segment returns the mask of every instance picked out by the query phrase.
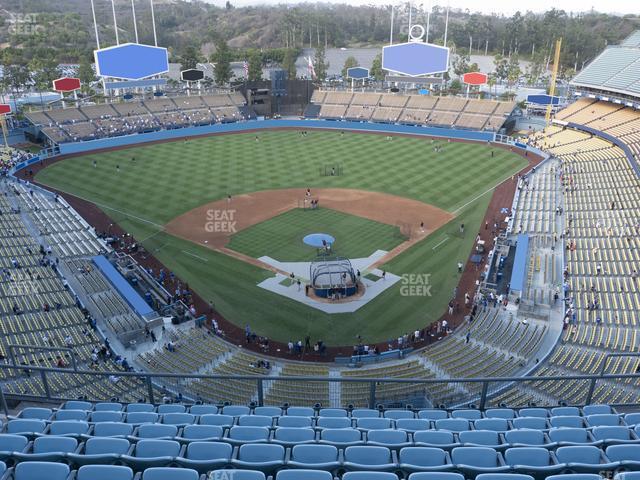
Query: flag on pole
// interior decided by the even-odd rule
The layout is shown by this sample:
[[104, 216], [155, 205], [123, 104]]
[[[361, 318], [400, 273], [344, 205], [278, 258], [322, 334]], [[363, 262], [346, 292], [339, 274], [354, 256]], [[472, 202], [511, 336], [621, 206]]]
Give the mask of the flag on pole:
[[243, 67], [244, 73], [245, 78], [248, 78], [249, 69], [249, 65], [246, 59], [243, 63]]
[[313, 63], [311, 58], [310, 56], [307, 58], [308, 62], [308, 73], [311, 78], [314, 79], [316, 78], [316, 75]]

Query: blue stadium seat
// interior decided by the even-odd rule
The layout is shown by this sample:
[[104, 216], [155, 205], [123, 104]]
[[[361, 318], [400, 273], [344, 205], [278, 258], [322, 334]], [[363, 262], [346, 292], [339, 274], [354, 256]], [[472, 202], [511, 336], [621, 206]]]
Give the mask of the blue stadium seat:
[[158, 414], [162, 415], [172, 413], [183, 413], [186, 411], [186, 407], [181, 404], [163, 404], [158, 406], [156, 410]]
[[84, 421], [88, 420], [89, 412], [82, 410], [76, 410], [66, 409], [64, 410], [59, 410], [55, 413], [54, 418], [56, 420], [77, 420]]
[[594, 446], [564, 446], [557, 448], [556, 453], [557, 461], [565, 467], [574, 472], [579, 473], [596, 473], [613, 467], [604, 456], [603, 451]]
[[22, 434], [28, 436], [33, 436], [37, 434], [43, 433], [47, 427], [47, 423], [45, 421], [36, 419], [17, 419], [11, 420], [7, 423], [6, 433], [15, 434]]
[[239, 469], [227, 470], [223, 469], [221, 470], [215, 470], [209, 473], [209, 478], [214, 480], [217, 479], [249, 480], [266, 480], [266, 477], [264, 473], [260, 471], [250, 470], [243, 470]]
[[358, 472], [347, 472], [343, 475], [342, 480], [398, 480], [398, 476], [394, 473], [386, 472], [366, 472], [360, 471]]
[[227, 443], [217, 442], [202, 442], [196, 441], [188, 444], [184, 456], [176, 458], [176, 463], [182, 467], [197, 470], [201, 475], [211, 470], [225, 468], [230, 465], [233, 449], [231, 445]]
[[640, 412], [636, 412], [632, 413], [629, 413], [625, 414], [623, 418], [625, 423], [630, 426], [634, 426], [638, 424], [640, 424]]
[[557, 463], [554, 454], [545, 448], [537, 447], [524, 447], [520, 448], [510, 448], [505, 451], [504, 456], [505, 463], [515, 472], [535, 476], [536, 478], [550, 475], [558, 473], [562, 470], [562, 466]]
[[65, 480], [69, 477], [70, 471], [69, 466], [63, 463], [49, 462], [22, 462], [16, 465], [14, 472], [14, 480]]
[[146, 403], [131, 403], [126, 406], [126, 413], [148, 412], [155, 412], [155, 408], [154, 405]]
[[250, 442], [265, 442], [268, 440], [270, 432], [268, 428], [264, 427], [236, 426], [230, 428], [226, 440], [230, 442], [230, 443], [239, 444]]
[[247, 415], [251, 414], [250, 408], [246, 406], [234, 405], [227, 405], [229, 406], [224, 406], [222, 410], [222, 414], [228, 415], [236, 417], [243, 415]]
[[178, 442], [170, 440], [142, 439], [137, 442], [131, 455], [125, 455], [121, 456], [121, 460], [130, 466], [135, 470], [140, 471], [151, 467], [166, 466], [173, 462], [176, 457], [182, 456], [181, 448]]
[[199, 475], [195, 470], [183, 468], [156, 467], [154, 468], [149, 468], [144, 471], [142, 475], [142, 480], [199, 480]]
[[276, 476], [276, 480], [333, 480], [333, 475], [329, 472], [318, 470], [280, 470]]
[[523, 408], [518, 411], [518, 415], [521, 417], [530, 417], [547, 418], [549, 415], [549, 410], [542, 408], [537, 408], [533, 407], [531, 408]]
[[460, 470], [468, 476], [474, 476], [481, 473], [500, 473], [509, 471], [509, 467], [504, 464], [501, 456], [496, 450], [486, 447], [457, 447], [451, 450], [451, 458], [452, 462], [455, 466], [456, 470]]
[[204, 425], [211, 425], [225, 427], [231, 427], [234, 423], [235, 420], [233, 416], [228, 415], [216, 414], [206, 414], [199, 417], [199, 424]]
[[384, 413], [384, 418], [389, 418], [394, 420], [405, 419], [410, 419], [414, 418], [414, 413], [409, 410], [386, 410]]
[[408, 480], [464, 480], [464, 476], [460, 473], [448, 472], [417, 472], [409, 475]]
[[289, 416], [294, 416], [313, 417], [315, 416], [315, 412], [313, 408], [309, 407], [288, 407], [286, 413]]
[[207, 414], [218, 414], [218, 407], [214, 405], [192, 405], [189, 410], [189, 413], [199, 416]]
[[453, 410], [451, 413], [451, 418], [455, 418], [471, 420], [476, 420], [482, 417], [480, 410], [474, 409], [462, 409], [458, 410]]
[[127, 439], [121, 438], [93, 437], [88, 439], [84, 444], [82, 450], [78, 453], [69, 454], [68, 457], [73, 464], [80, 465], [103, 464], [110, 464], [114, 463], [119, 459], [121, 455], [125, 455], [130, 454], [131, 448], [131, 444]]
[[88, 411], [93, 410], [93, 404], [89, 402], [76, 400], [71, 400], [73, 401], [68, 401], [60, 408], [64, 409], [79, 410], [83, 410]]
[[485, 473], [479, 474], [476, 478], [476, 480], [534, 480], [532, 476], [524, 474], [510, 473]]
[[289, 461], [287, 462], [287, 466], [293, 468], [333, 471], [337, 469], [340, 465], [338, 449], [334, 446], [330, 445], [297, 445], [292, 448]]
[[319, 410], [318, 416], [321, 417], [346, 417], [348, 416], [348, 412], [344, 409], [336, 408], [323, 408]]
[[14, 453], [13, 455], [16, 461], [30, 461], [53, 462], [60, 462], [64, 461], [69, 453], [75, 452], [78, 447], [78, 443], [76, 439], [71, 437], [62, 437], [49, 435], [36, 438], [32, 445], [31, 451], [27, 450], [27, 453]]
[[504, 432], [509, 429], [508, 420], [501, 418], [485, 418], [473, 421], [475, 430], [489, 430], [497, 432]]
[[21, 435], [7, 434], [0, 434], [0, 461], [8, 461], [12, 456], [14, 452], [20, 453], [25, 452], [29, 441], [27, 437]]
[[471, 431], [466, 431], [460, 432], [458, 436], [461, 444], [465, 446], [484, 446], [491, 447], [496, 449], [500, 448], [502, 444], [500, 440], [498, 432], [487, 430], [475, 430]]
[[104, 422], [102, 423], [98, 423], [94, 425], [93, 436], [106, 437], [119, 437], [128, 436], [133, 433], [133, 425], [125, 423], [117, 422]]
[[121, 403], [113, 402], [99, 402], [101, 403], [96, 403], [94, 407], [94, 411], [98, 412], [109, 411], [121, 412], [123, 410], [123, 406]]
[[614, 479], [615, 480], [640, 480], [640, 472], [635, 471], [637, 472], [620, 472], [615, 474]]
[[134, 432], [134, 436], [143, 439], [172, 439], [178, 434], [178, 428], [174, 425], [167, 425], [156, 423], [150, 424], [141, 424]]
[[90, 422], [94, 423], [111, 422], [122, 422], [124, 419], [124, 412], [108, 411], [95, 411], [91, 413], [90, 418]]
[[77, 436], [88, 433], [89, 429], [89, 425], [86, 421], [67, 420], [62, 421], [54, 421], [50, 423], [49, 428], [49, 434], [52, 435]]
[[485, 412], [485, 418], [497, 418], [509, 420], [515, 418], [516, 415], [514, 410], [509, 408], [496, 408], [492, 409], [487, 409]]
[[436, 420], [435, 425], [436, 429], [441, 430], [445, 430], [455, 432], [459, 432], [466, 431], [471, 429], [471, 424], [469, 420], [464, 418], [448, 418], [444, 419]]
[[324, 443], [333, 445], [344, 448], [344, 447], [359, 445], [363, 444], [362, 437], [362, 432], [355, 429], [325, 429], [320, 432], [320, 443]]
[[447, 452], [440, 448], [420, 447], [408, 447], [400, 450], [399, 455], [399, 467], [405, 472], [432, 471], [443, 471], [452, 469], [451, 461]]
[[543, 430], [548, 428], [548, 426], [546, 418], [540, 417], [519, 417], [512, 420], [512, 424], [514, 429], [536, 429]]
[[273, 424], [273, 417], [269, 416], [257, 415], [242, 415], [238, 417], [238, 425], [243, 426], [248, 426], [265, 427], [270, 428]]
[[379, 418], [380, 416], [380, 411], [373, 409], [354, 409], [351, 413], [351, 417], [354, 418]]
[[52, 410], [48, 408], [34, 407], [27, 407], [22, 410], [16, 418], [28, 419], [49, 420], [53, 414]]
[[611, 462], [618, 463], [618, 468], [634, 470], [640, 470], [640, 445], [612, 445], [606, 448], [606, 456]]
[[162, 416], [162, 423], [168, 425], [183, 426], [190, 425], [195, 423], [197, 418], [195, 415], [188, 413], [167, 413]]
[[349, 428], [352, 426], [351, 419], [346, 417], [319, 417], [316, 424], [318, 428], [330, 428], [332, 429]]
[[285, 450], [283, 446], [274, 444], [245, 444], [240, 446], [237, 458], [232, 460], [234, 467], [242, 469], [250, 469], [259, 470], [267, 474], [271, 474], [284, 465], [285, 457]]
[[146, 423], [157, 423], [159, 420], [159, 415], [154, 412], [134, 412], [130, 413], [127, 413], [125, 422], [131, 424], [138, 425]]
[[615, 413], [609, 405], [603, 404], [592, 404], [583, 406], [582, 411], [584, 416], [588, 416], [596, 414], [610, 414]]
[[281, 427], [302, 428], [311, 427], [313, 423], [312, 417], [294, 416], [281, 416], [276, 419], [277, 426]]
[[383, 430], [372, 430], [367, 433], [367, 445], [372, 445], [383, 446], [395, 450], [405, 447], [411, 446], [412, 444], [406, 431], [391, 429], [387, 429]]
[[557, 475], [553, 475], [546, 478], [546, 480], [602, 480], [601, 476], [597, 474], [559, 474]]
[[223, 437], [224, 431], [222, 427], [209, 425], [186, 425], [183, 429], [180, 437], [176, 439], [181, 440], [192, 441], [197, 440], [217, 440]]
[[594, 443], [587, 429], [581, 428], [553, 428], [548, 431], [549, 440], [562, 446], [587, 444]]
[[616, 426], [621, 424], [621, 418], [616, 414], [593, 414], [586, 417], [587, 422], [588, 426], [594, 427], [597, 426]]
[[504, 433], [504, 441], [510, 446], [542, 446], [547, 444], [545, 437], [544, 432], [540, 430], [530, 429], [517, 429], [515, 430], [511, 430]]
[[409, 432], [415, 432], [425, 430], [429, 430], [431, 425], [429, 420], [424, 419], [406, 418], [396, 420], [396, 428], [399, 429], [405, 430]]
[[609, 445], [629, 443], [636, 443], [640, 442], [637, 436], [632, 430], [625, 426], [600, 426], [592, 428], [591, 433], [595, 441], [602, 441], [605, 445]]
[[435, 421], [436, 420], [448, 418], [448, 414], [446, 410], [436, 409], [427, 409], [418, 411], [418, 418]]
[[426, 430], [424, 431], [415, 432], [413, 436], [416, 446], [432, 446], [448, 450], [461, 445], [456, 441], [452, 432], [444, 430]]
[[555, 407], [551, 409], [551, 415], [554, 416], [580, 416], [581, 414], [580, 409], [577, 407]]
[[394, 469], [397, 463], [394, 458], [394, 453], [389, 449], [385, 447], [375, 446], [351, 446], [344, 449], [344, 456], [343, 467], [348, 470], [360, 470], [383, 471], [389, 471]]
[[356, 421], [356, 428], [363, 430], [381, 430], [393, 428], [393, 422], [391, 419], [381, 418], [358, 418]]
[[260, 415], [264, 416], [277, 417], [283, 415], [282, 409], [280, 407], [268, 406], [258, 406], [260, 407], [255, 407], [254, 411], [254, 415]]
[[550, 417], [549, 422], [551, 426], [557, 428], [561, 427], [576, 428], [581, 428], [585, 426], [584, 422], [582, 417], [576, 415], [572, 416], [566, 415], [568, 416], [554, 416]]
[[133, 480], [134, 476], [132, 469], [130, 467], [110, 465], [86, 465], [79, 468], [76, 476], [76, 480]]
[[272, 439], [272, 443], [280, 444], [286, 446], [292, 446], [297, 444], [310, 443], [315, 441], [316, 432], [311, 428], [303, 428], [282, 427], [275, 429], [274, 434]]

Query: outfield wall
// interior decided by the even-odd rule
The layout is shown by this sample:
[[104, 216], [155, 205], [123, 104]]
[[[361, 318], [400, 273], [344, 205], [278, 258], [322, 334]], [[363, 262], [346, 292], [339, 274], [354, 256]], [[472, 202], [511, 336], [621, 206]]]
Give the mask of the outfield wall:
[[265, 120], [263, 121], [252, 121], [191, 127], [137, 134], [79, 142], [59, 144], [60, 154], [64, 155], [110, 148], [134, 145], [151, 142], [222, 133], [230, 133], [261, 129], [291, 128], [306, 129], [325, 129], [422, 135], [476, 141], [494, 141], [494, 132], [485, 132], [440, 128], [390, 124], [367, 123], [343, 121], [317, 120]]

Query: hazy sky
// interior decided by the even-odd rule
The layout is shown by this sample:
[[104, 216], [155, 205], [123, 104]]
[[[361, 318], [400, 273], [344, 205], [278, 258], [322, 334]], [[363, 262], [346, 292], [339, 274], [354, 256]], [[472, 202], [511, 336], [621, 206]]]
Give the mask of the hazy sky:
[[[637, 0], [533, 0], [525, 2], [520, 2], [513, 0], [486, 0], [480, 2], [476, 0], [451, 0], [449, 5], [453, 8], [469, 9], [473, 11], [481, 11], [485, 13], [497, 13], [512, 14], [518, 10], [544, 11], [554, 7], [563, 9], [567, 11], [582, 12], [593, 8], [598, 11], [613, 13], [636, 13], [640, 11]], [[371, 4], [380, 5], [399, 4], [401, 1], [381, 0], [322, 0], [331, 3], [343, 3], [363, 5]], [[245, 5], [291, 3], [300, 3], [294, 0], [231, 0], [232, 4], [240, 6]], [[206, 0], [212, 3], [222, 6], [226, 2], [223, 0]], [[422, 4], [427, 7], [430, 0], [415, 0], [415, 4]], [[433, 3], [446, 6], [446, 0], [440, 0]]]

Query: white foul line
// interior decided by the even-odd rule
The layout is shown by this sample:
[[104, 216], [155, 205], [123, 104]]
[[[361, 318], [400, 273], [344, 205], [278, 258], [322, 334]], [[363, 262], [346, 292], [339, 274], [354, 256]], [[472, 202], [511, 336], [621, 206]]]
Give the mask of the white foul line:
[[205, 262], [208, 262], [208, 259], [204, 258], [193, 253], [189, 252], [185, 250], [183, 250], [182, 253], [183, 253], [190, 256], [194, 257]]
[[449, 237], [447, 236], [440, 242], [433, 247], [432, 246], [432, 250], [434, 250], [440, 246], [447, 241]]
[[509, 175], [499, 182], [482, 193], [478, 195], [463, 205], [452, 212], [453, 214], [457, 214], [466, 207], [482, 197], [493, 190], [506, 181], [515, 176], [517, 172], [516, 172]]

